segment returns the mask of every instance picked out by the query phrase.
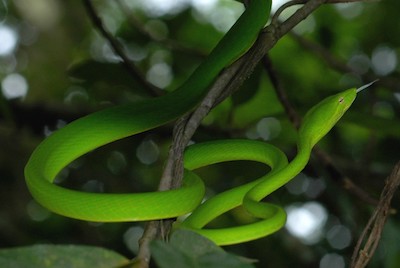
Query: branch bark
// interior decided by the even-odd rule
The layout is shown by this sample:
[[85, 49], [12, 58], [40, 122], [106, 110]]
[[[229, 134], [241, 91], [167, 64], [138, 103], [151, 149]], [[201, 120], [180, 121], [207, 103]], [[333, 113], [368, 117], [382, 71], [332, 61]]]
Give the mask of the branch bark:
[[[351, 267], [354, 268], [362, 268], [367, 266], [373, 255], [379, 243], [384, 226], [391, 212], [390, 205], [392, 199], [400, 184], [400, 160], [395, 166], [386, 181], [384, 189], [382, 191], [379, 202], [370, 218], [361, 235], [358, 241], [353, 253]], [[364, 248], [360, 250], [362, 244], [365, 239]]]

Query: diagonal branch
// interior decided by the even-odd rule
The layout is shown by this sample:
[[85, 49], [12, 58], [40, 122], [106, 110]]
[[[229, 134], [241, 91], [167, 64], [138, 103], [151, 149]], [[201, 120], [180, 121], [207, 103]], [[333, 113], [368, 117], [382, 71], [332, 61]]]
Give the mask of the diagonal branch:
[[[379, 243], [383, 229], [388, 217], [391, 213], [390, 208], [390, 204], [392, 199], [400, 184], [400, 160], [395, 166], [386, 181], [384, 189], [382, 191], [379, 202], [370, 218], [361, 235], [358, 241], [353, 253], [351, 267], [354, 268], [361, 268], [366, 267], [368, 263], [372, 257]], [[362, 244], [365, 239], [364, 248], [360, 250]]]
[[180, 42], [176, 40], [166, 37], [161, 38], [151, 30], [147, 29], [143, 23], [134, 13], [129, 7], [126, 3], [126, 0], [119, 0], [115, 2], [119, 5], [120, 10], [124, 13], [128, 21], [139, 33], [143, 35], [147, 38], [162, 45], [168, 49], [182, 53], [193, 55], [196, 55], [202, 57], [208, 56], [203, 52], [199, 51]]
[[122, 63], [125, 68], [133, 78], [137, 81], [154, 96], [158, 96], [161, 95], [161, 90], [147, 81], [136, 67], [130, 60], [126, 54], [124, 50], [122, 45], [111, 35], [105, 27], [101, 19], [98, 15], [91, 1], [92, 0], [82, 0], [85, 7], [86, 11], [94, 26], [102, 35], [109, 43], [116, 54], [122, 59]]

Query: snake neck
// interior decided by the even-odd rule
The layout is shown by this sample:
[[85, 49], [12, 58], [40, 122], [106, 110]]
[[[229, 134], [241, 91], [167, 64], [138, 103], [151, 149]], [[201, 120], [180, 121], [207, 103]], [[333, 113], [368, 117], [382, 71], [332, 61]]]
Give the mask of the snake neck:
[[278, 172], [275, 176], [277, 177], [277, 181], [274, 191], [283, 186], [293, 179], [295, 177], [304, 169], [308, 162], [311, 154], [311, 150], [309, 149], [303, 148], [299, 146], [298, 149], [297, 154], [287, 166], [279, 171]]
[[247, 193], [245, 199], [249, 199], [253, 201], [258, 202], [270, 194], [286, 184], [302, 171], [307, 164], [311, 153], [311, 149], [304, 148], [299, 146], [297, 154], [290, 163], [286, 166], [278, 170], [274, 170], [269, 174], [267, 178], [258, 184]]
[[311, 154], [311, 149], [313, 148], [304, 148], [298, 147], [298, 152], [297, 154], [289, 164], [286, 169], [290, 171], [285, 171], [289, 174], [287, 174], [288, 179], [287, 180], [284, 184], [288, 182], [296, 176], [304, 169], [308, 162], [310, 158]]

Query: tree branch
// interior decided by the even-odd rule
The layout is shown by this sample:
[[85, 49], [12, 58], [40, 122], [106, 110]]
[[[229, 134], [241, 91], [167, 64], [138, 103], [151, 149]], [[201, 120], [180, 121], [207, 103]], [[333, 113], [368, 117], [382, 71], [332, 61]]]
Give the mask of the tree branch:
[[287, 115], [289, 119], [295, 127], [296, 128], [300, 128], [301, 118], [296, 111], [290, 102], [287, 95], [283, 85], [280, 80], [276, 70], [274, 68], [270, 58], [269, 57], [267, 53], [263, 58], [262, 61], [264, 68], [267, 72], [274, 89], [280, 101], [284, 108], [285, 112]]
[[[358, 241], [353, 253], [351, 267], [354, 268], [362, 268], [366, 266], [372, 257], [379, 243], [384, 226], [391, 211], [390, 208], [390, 204], [394, 194], [397, 190], [400, 184], [400, 160], [395, 166], [386, 181], [385, 187], [382, 191], [380, 198], [379, 203], [375, 209], [363, 231]], [[362, 242], [366, 239], [363, 250], [360, 250]], [[369, 232], [368, 239], [366, 237]]]
[[161, 95], [161, 90], [147, 81], [136, 67], [130, 60], [123, 50], [122, 46], [108, 31], [105, 27], [101, 19], [97, 14], [91, 0], [82, 0], [85, 7], [86, 11], [94, 26], [102, 35], [109, 43], [116, 54], [122, 59], [122, 63], [125, 68], [135, 80], [139, 82], [144, 88], [148, 89], [153, 96], [157, 96]]
[[[289, 35], [295, 40], [304, 48], [310, 51], [321, 58], [333, 69], [339, 72], [344, 73], [355, 73], [357, 74], [355, 70], [348, 65], [345, 60], [338, 57], [338, 56], [334, 55], [327, 49], [317, 43], [311, 41], [293, 32], [290, 32]], [[380, 85], [394, 90], [399, 85], [399, 79], [396, 77], [379, 77], [372, 73], [367, 73], [362, 76], [363, 81], [373, 81], [379, 78], [379, 83]]]
[[203, 57], [208, 56], [204, 52], [194, 49], [176, 40], [165, 37], [160, 38], [159, 36], [152, 31], [146, 28], [144, 24], [137, 18], [132, 10], [127, 5], [125, 0], [118, 0], [117, 3], [119, 5], [120, 9], [124, 13], [127, 18], [129, 23], [141, 34], [153, 41], [161, 44], [168, 49], [176, 51], [193, 55], [197, 55]]

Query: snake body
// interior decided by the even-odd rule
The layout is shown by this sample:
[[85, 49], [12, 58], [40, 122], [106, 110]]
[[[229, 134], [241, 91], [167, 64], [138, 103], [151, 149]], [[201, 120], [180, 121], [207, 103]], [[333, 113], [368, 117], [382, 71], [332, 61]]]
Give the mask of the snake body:
[[[129, 194], [97, 193], [87, 193], [64, 188], [53, 183], [58, 173], [74, 160], [88, 152], [109, 143], [168, 123], [193, 110], [207, 93], [208, 88], [223, 69], [244, 54], [253, 43], [268, 20], [272, 0], [253, 0], [235, 24], [218, 44], [208, 57], [193, 73], [183, 85], [176, 90], [161, 97], [113, 107], [82, 117], [50, 135], [34, 150], [25, 168], [26, 183], [34, 199], [53, 212], [66, 216], [83, 220], [105, 222], [140, 221], [171, 218], [192, 213], [179, 227], [193, 230], [209, 238], [219, 245], [235, 244], [263, 237], [280, 229], [285, 223], [286, 215], [283, 209], [277, 206], [260, 202], [260, 200], [286, 183], [302, 170], [308, 161], [312, 147], [332, 128], [355, 99], [356, 89], [350, 89], [328, 98], [317, 105], [309, 111], [299, 132], [298, 155], [288, 164], [285, 154], [271, 145], [259, 141], [241, 140], [225, 140], [196, 144], [188, 148], [185, 153], [185, 173], [182, 188], [167, 191]], [[215, 163], [232, 160], [248, 160], [260, 162], [270, 166], [273, 170], [261, 178], [217, 195], [200, 205], [205, 193], [204, 182], [191, 170]], [[240, 205], [244, 206], [248, 211], [260, 220], [254, 223], [237, 227], [217, 229], [204, 229], [205, 225], [220, 214]]]

